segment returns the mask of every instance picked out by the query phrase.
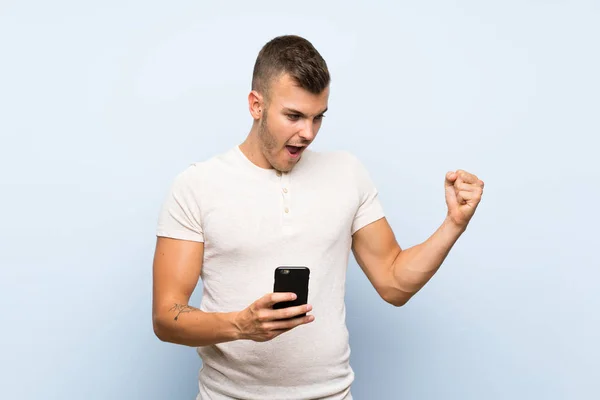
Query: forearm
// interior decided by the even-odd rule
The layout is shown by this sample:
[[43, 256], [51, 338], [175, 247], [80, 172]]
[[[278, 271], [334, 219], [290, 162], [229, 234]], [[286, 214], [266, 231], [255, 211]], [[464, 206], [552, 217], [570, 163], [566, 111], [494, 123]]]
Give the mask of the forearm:
[[393, 263], [392, 269], [394, 290], [389, 302], [393, 304], [400, 305], [404, 304], [430, 280], [440, 267], [446, 258], [449, 252], [460, 236], [464, 232], [465, 228], [458, 227], [448, 217], [442, 224], [427, 240], [422, 243], [401, 251], [396, 258]]
[[240, 338], [239, 332], [234, 322], [234, 317], [236, 313], [211, 313], [205, 312], [185, 304], [175, 304], [165, 308], [156, 314], [153, 319], [154, 330], [158, 338], [164, 341], [193, 347], [213, 345], [214, 344], [236, 340]]

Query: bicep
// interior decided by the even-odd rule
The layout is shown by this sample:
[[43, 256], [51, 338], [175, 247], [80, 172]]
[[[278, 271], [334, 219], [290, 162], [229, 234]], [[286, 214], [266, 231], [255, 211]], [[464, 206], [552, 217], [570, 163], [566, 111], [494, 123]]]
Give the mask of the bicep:
[[153, 310], [155, 314], [166, 307], [170, 307], [174, 304], [187, 304], [192, 293], [198, 282], [201, 272], [204, 250], [204, 244], [200, 242], [175, 239], [164, 237], [157, 237], [153, 266]]
[[353, 236], [352, 245], [352, 250], [357, 262], [377, 291], [381, 294], [389, 283], [392, 276], [392, 266], [395, 259], [401, 251], [401, 248], [397, 242], [394, 234], [386, 218], [384, 217], [359, 229]]

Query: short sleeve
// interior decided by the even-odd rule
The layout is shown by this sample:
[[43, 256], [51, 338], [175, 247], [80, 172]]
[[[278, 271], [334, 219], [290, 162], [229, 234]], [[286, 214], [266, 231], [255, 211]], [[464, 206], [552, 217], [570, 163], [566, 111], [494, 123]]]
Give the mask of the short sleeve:
[[363, 227], [384, 217], [384, 211], [378, 195], [378, 191], [367, 170], [363, 164], [357, 158], [353, 157], [354, 177], [356, 186], [358, 191], [359, 201], [359, 205], [352, 224], [351, 235]]
[[204, 235], [201, 222], [200, 203], [198, 193], [200, 192], [198, 186], [199, 182], [196, 166], [192, 165], [178, 175], [172, 184], [160, 211], [158, 221], [156, 236], [200, 242], [204, 242]]

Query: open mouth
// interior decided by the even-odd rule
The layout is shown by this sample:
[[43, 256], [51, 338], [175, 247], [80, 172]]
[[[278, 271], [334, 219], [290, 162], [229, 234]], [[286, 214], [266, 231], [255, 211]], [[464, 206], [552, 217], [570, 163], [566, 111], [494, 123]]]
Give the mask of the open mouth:
[[285, 147], [292, 158], [296, 158], [299, 157], [302, 152], [304, 148], [305, 147], [297, 146], [289, 146], [289, 145]]

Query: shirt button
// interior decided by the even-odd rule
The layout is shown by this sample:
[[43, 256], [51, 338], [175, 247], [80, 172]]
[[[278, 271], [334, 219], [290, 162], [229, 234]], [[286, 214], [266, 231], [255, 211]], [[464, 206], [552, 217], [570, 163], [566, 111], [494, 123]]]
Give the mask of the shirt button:
[[288, 189], [287, 188], [283, 188], [283, 193], [287, 193], [288, 191]]
[[282, 174], [280, 171], [277, 171], [276, 174], [279, 178]]
[[287, 207], [284, 209], [285, 213], [289, 213], [289, 209]]

